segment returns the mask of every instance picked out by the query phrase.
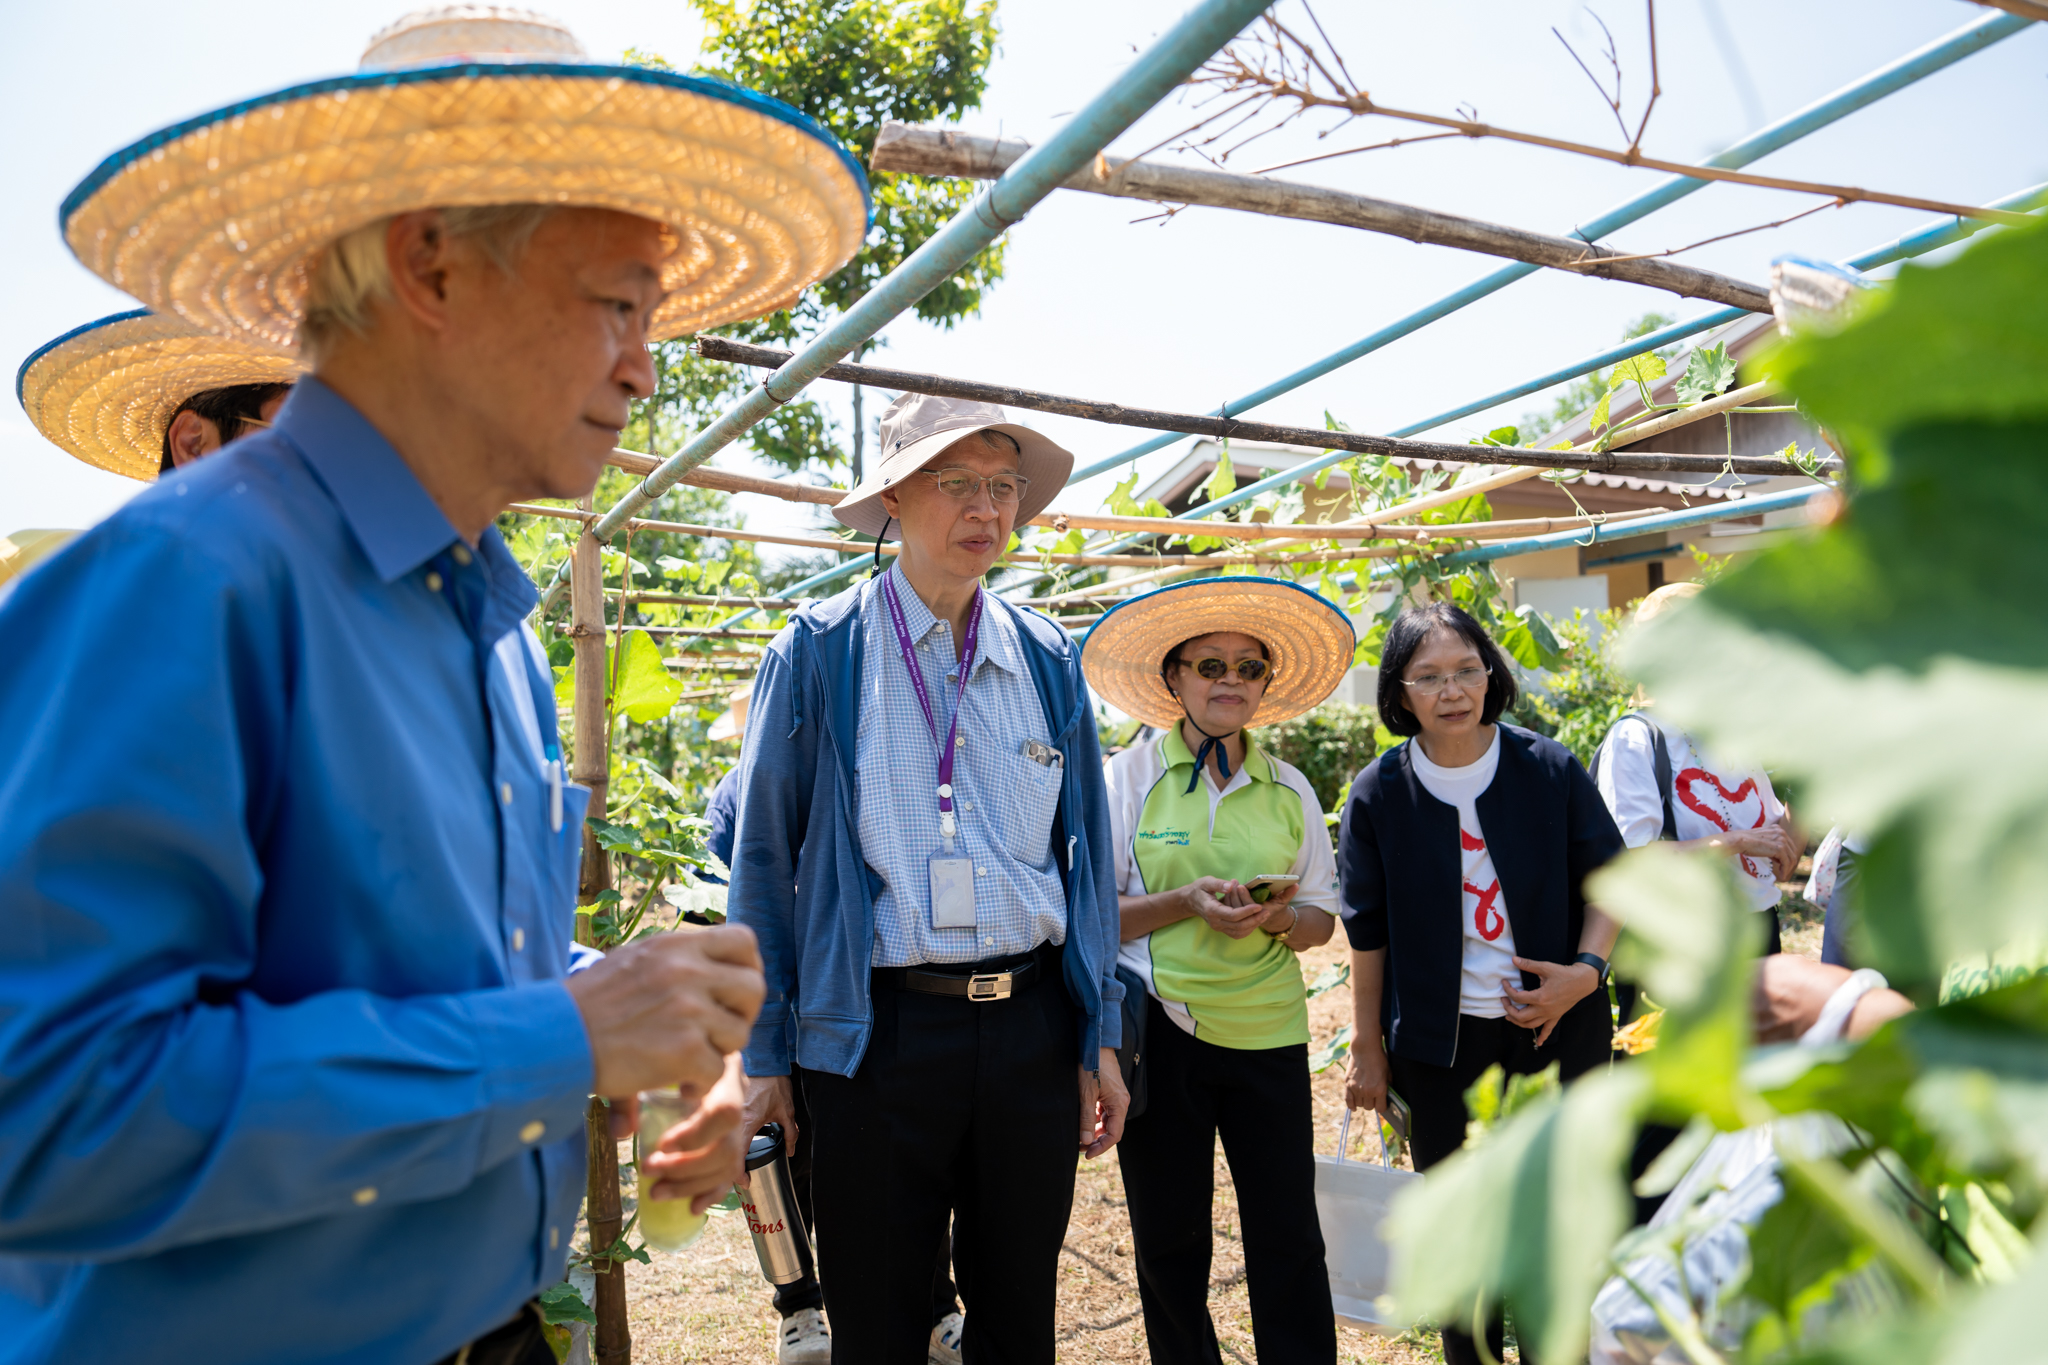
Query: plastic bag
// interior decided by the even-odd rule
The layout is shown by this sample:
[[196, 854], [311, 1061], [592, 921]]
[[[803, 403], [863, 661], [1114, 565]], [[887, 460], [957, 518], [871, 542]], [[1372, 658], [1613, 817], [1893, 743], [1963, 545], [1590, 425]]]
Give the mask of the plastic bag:
[[1321, 1228], [1335, 1314], [1340, 1320], [1376, 1329], [1391, 1325], [1377, 1302], [1387, 1291], [1389, 1279], [1389, 1250], [1380, 1230], [1395, 1195], [1418, 1175], [1391, 1166], [1383, 1143], [1381, 1165], [1345, 1159], [1352, 1114], [1347, 1110], [1340, 1123], [1337, 1156], [1315, 1155], [1315, 1200]]

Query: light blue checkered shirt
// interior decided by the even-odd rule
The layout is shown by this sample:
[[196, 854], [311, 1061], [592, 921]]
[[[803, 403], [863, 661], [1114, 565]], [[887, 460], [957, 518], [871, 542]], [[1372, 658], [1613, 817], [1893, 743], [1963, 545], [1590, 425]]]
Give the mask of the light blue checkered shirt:
[[[961, 709], [953, 784], [958, 831], [954, 848], [973, 859], [977, 928], [933, 928], [927, 860], [938, 851], [937, 749], [909, 680], [878, 580], [863, 588], [864, 661], [856, 752], [858, 832], [865, 859], [885, 883], [876, 905], [875, 966], [963, 963], [1027, 952], [1046, 942], [1063, 943], [1066, 930], [1065, 896], [1050, 838], [1063, 773], [1022, 756], [1027, 739], [1050, 743], [1052, 737], [1011, 617], [991, 600], [984, 606], [977, 649]], [[885, 577], [894, 583], [942, 737], [956, 701], [956, 650], [951, 623], [938, 620], [893, 564]]]

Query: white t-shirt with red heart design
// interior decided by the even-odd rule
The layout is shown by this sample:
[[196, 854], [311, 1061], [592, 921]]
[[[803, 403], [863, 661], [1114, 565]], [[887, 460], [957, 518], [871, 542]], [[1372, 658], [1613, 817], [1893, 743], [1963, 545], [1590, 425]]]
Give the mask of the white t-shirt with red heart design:
[[1476, 811], [1476, 798], [1490, 786], [1498, 768], [1500, 741], [1497, 726], [1491, 743], [1483, 757], [1466, 767], [1447, 768], [1430, 761], [1416, 739], [1407, 743], [1417, 779], [1432, 796], [1457, 810], [1460, 829], [1461, 911], [1464, 936], [1459, 1013], [1486, 1019], [1506, 1016], [1502, 982], [1521, 984], [1521, 972], [1513, 963], [1515, 947], [1501, 888]]
[[[1757, 828], [1780, 819], [1786, 811], [1764, 771], [1720, 766], [1700, 750], [1685, 732], [1645, 715], [1663, 732], [1673, 773], [1675, 826], [1679, 841], [1712, 837], [1732, 830]], [[1657, 784], [1651, 734], [1646, 724], [1633, 720], [1617, 724], [1605, 742], [1605, 752], [1593, 777], [1626, 843], [1632, 849], [1659, 839], [1663, 825], [1662, 796]], [[1770, 860], [1744, 856], [1734, 859], [1738, 876], [1755, 910], [1768, 910], [1781, 898]]]

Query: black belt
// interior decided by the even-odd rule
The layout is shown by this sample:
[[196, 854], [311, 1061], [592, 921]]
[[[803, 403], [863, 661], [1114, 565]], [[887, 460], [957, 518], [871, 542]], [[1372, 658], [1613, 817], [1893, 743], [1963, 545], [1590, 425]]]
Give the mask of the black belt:
[[983, 1003], [1006, 999], [1025, 990], [1052, 974], [1051, 967], [1059, 960], [1061, 948], [1048, 942], [1031, 953], [973, 963], [873, 969], [871, 976], [874, 987], [957, 998]]

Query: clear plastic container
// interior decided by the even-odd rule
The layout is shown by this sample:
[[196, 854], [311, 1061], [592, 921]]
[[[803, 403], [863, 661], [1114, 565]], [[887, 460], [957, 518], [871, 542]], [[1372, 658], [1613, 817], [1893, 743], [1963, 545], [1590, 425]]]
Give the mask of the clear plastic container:
[[645, 1156], [656, 1149], [662, 1136], [697, 1111], [698, 1100], [683, 1097], [676, 1088], [643, 1091], [639, 1093], [640, 1114], [635, 1150], [638, 1197], [638, 1217], [636, 1227], [648, 1247], [667, 1252], [683, 1251], [698, 1239], [708, 1222], [708, 1212], [692, 1214], [688, 1199], [654, 1199], [651, 1194], [654, 1181], [646, 1167]]

